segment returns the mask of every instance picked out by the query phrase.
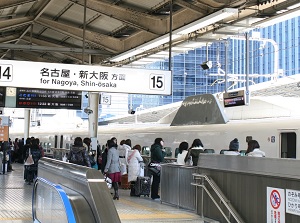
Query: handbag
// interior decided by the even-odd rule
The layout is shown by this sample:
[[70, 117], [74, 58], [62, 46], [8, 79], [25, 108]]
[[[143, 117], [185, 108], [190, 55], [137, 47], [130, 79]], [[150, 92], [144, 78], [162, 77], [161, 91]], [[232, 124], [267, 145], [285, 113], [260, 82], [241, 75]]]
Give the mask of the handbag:
[[31, 150], [29, 147], [29, 154], [24, 164], [25, 165], [27, 166], [35, 164], [34, 163], [34, 161], [32, 157]]
[[160, 176], [161, 168], [161, 167], [160, 163], [158, 163], [151, 161], [148, 165], [148, 169], [151, 174], [155, 176]]
[[142, 162], [140, 165], [140, 167], [138, 177], [144, 177], [144, 166]]
[[107, 183], [108, 189], [111, 189], [112, 185], [112, 181], [109, 177], [105, 176], [105, 182]]

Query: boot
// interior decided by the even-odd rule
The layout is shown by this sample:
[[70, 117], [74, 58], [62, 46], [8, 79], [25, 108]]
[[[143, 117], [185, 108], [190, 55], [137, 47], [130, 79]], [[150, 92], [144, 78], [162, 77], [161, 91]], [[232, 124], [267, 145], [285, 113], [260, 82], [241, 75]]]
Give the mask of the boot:
[[113, 199], [114, 200], [119, 200], [118, 189], [118, 182], [113, 182], [114, 191], [115, 193]]
[[131, 182], [130, 187], [131, 191], [130, 192], [130, 196], [135, 196], [135, 184], [132, 183], [134, 182]]

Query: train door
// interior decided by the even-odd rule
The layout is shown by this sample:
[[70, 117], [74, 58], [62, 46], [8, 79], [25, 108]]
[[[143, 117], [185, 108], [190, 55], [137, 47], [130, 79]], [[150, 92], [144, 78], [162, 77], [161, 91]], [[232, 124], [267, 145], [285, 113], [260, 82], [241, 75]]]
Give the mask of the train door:
[[281, 153], [281, 158], [296, 158], [296, 133], [294, 132], [283, 132], [285, 133], [281, 133]]

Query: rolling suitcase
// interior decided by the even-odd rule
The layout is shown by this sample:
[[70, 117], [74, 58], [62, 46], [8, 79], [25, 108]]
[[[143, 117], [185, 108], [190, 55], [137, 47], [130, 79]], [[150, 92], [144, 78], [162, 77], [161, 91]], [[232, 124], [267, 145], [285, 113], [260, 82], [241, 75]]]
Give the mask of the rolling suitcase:
[[149, 177], [137, 177], [137, 180], [135, 186], [135, 195], [137, 196], [142, 196], [140, 195], [148, 196], [148, 198], [150, 194], [151, 182], [151, 178]]

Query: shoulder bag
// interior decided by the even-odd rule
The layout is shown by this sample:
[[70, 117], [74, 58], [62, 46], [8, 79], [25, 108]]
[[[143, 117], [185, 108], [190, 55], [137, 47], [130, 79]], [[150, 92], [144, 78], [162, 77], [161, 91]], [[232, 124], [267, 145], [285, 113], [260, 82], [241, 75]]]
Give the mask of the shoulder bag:
[[161, 167], [160, 163], [154, 162], [155, 161], [150, 161], [150, 163], [148, 165], [148, 169], [151, 174], [155, 176], [160, 176], [161, 168]]
[[29, 147], [29, 154], [24, 164], [25, 165], [27, 166], [35, 164], [34, 163], [34, 161], [32, 157], [31, 150]]

